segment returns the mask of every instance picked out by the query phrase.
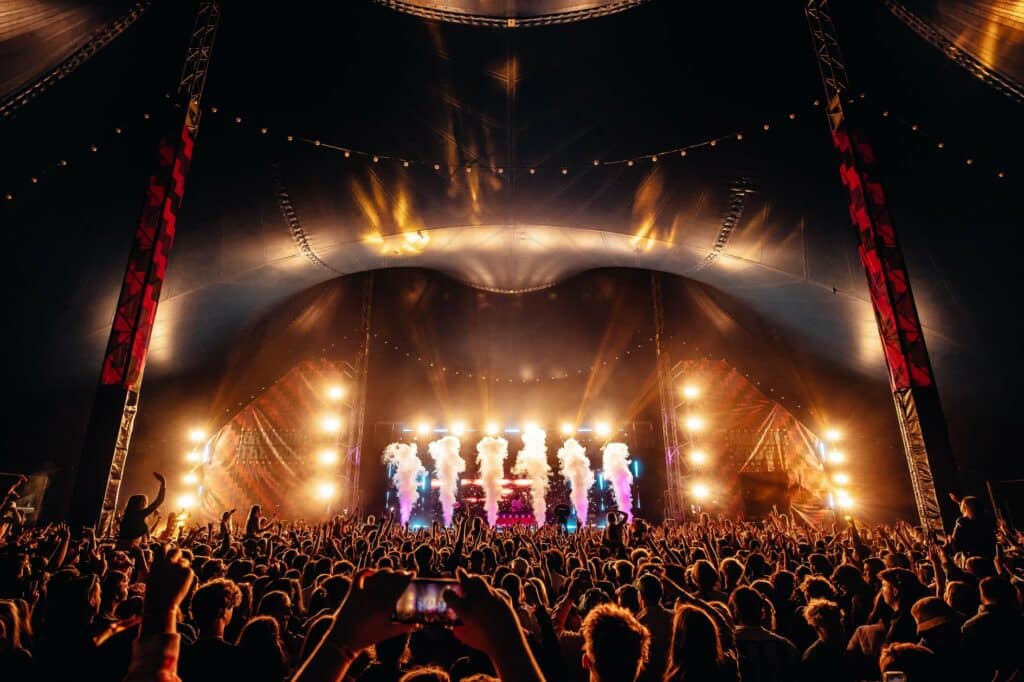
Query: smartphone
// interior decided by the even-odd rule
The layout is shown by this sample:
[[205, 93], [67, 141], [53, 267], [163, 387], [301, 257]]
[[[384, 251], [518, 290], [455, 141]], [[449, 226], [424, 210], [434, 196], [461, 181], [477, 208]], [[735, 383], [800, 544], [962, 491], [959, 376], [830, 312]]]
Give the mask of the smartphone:
[[907, 682], [907, 677], [905, 672], [897, 671], [887, 671], [883, 673], [883, 682]]
[[461, 588], [457, 580], [450, 578], [414, 578], [397, 601], [392, 616], [393, 621], [403, 623], [424, 623], [446, 625], [458, 625], [462, 624], [453, 608], [446, 604], [443, 593], [447, 589], [451, 589], [457, 594], [461, 595]]

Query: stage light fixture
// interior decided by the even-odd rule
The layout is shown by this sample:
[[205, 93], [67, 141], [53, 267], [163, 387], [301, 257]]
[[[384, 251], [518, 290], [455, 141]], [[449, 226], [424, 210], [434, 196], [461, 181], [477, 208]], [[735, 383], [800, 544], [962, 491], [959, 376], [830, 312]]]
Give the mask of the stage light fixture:
[[180, 509], [187, 510], [196, 506], [197, 500], [193, 494], [188, 493], [180, 495], [177, 499], [177, 505]]
[[330, 449], [322, 450], [318, 457], [319, 462], [323, 465], [329, 466], [337, 463], [338, 459], [338, 454], [336, 450]]
[[420, 422], [417, 427], [417, 433], [422, 436], [427, 436], [431, 431], [431, 425], [425, 422]]
[[708, 485], [704, 483], [696, 483], [691, 487], [691, 492], [694, 498], [699, 501], [702, 501], [710, 497], [711, 491]]
[[324, 482], [318, 483], [316, 487], [316, 495], [318, 499], [326, 501], [332, 499], [336, 493], [336, 487], [334, 483], [325, 480]]
[[465, 433], [466, 429], [465, 422], [457, 421], [452, 424], [449, 429], [450, 433], [456, 436], [461, 436]]
[[498, 435], [500, 431], [499, 425], [492, 423], [488, 423], [486, 427], [485, 431], [488, 436], [494, 437]]
[[708, 459], [708, 456], [704, 450], [696, 449], [689, 452], [689, 460], [692, 465], [697, 466], [701, 466], [707, 463]]
[[840, 441], [842, 437], [842, 433], [838, 429], [834, 428], [828, 428], [825, 433], [825, 437], [828, 442], [836, 442]]
[[683, 388], [683, 393], [685, 398], [692, 400], [698, 396], [700, 392], [696, 386], [688, 385]]
[[341, 421], [339, 417], [327, 415], [321, 420], [321, 425], [324, 431], [330, 433], [337, 433], [341, 428]]
[[855, 505], [854, 501], [847, 491], [841, 490], [836, 492], [836, 505], [841, 509], [852, 509]]
[[573, 424], [567, 423], [563, 423], [561, 426], [561, 431], [562, 435], [566, 436], [570, 436], [574, 434], [575, 428]]
[[539, 430], [537, 423], [530, 421], [532, 422], [527, 422], [523, 430], [525, 432], [533, 432]]
[[845, 473], [837, 473], [833, 475], [833, 479], [836, 484], [843, 485], [848, 485], [850, 481], [849, 475]]
[[190, 463], [197, 463], [201, 460], [202, 456], [199, 451], [194, 450], [189, 452], [185, 455], [185, 460]]
[[188, 435], [190, 442], [195, 443], [199, 443], [206, 439], [206, 434], [204, 430], [196, 428], [190, 430]]
[[343, 397], [345, 392], [343, 387], [339, 386], [331, 386], [327, 391], [327, 395], [330, 400], [335, 401], [339, 400]]
[[836, 464], [843, 464], [846, 460], [846, 455], [840, 451], [837, 450], [829, 452], [828, 457], [829, 463]]
[[189, 472], [183, 476], [183, 482], [188, 485], [195, 485], [198, 481], [198, 477], [194, 472]]
[[602, 437], [608, 437], [611, 433], [611, 426], [606, 422], [598, 422], [595, 427], [595, 432], [598, 436]]
[[691, 416], [686, 419], [685, 423], [687, 431], [699, 431], [703, 429], [704, 425], [704, 421], [701, 417], [697, 416]]

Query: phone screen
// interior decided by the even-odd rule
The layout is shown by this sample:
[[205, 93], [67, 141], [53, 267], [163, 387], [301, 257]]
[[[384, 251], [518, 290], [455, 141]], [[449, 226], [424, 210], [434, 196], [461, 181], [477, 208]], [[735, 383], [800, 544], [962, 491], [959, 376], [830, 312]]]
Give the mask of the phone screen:
[[461, 594], [461, 589], [456, 579], [432, 578], [414, 578], [396, 603], [392, 618], [394, 622], [411, 623], [429, 623], [447, 625], [457, 625], [462, 624], [453, 608], [447, 605], [444, 599], [444, 590], [451, 589], [457, 594]]

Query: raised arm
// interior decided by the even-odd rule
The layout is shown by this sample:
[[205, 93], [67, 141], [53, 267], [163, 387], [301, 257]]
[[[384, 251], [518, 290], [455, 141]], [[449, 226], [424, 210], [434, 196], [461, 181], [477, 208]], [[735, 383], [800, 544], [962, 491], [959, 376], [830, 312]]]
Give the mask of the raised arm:
[[166, 481], [163, 475], [157, 472], [152, 473], [159, 483], [159, 490], [155, 499], [149, 506], [144, 509], [144, 515], [149, 515], [158, 509], [165, 499], [166, 491]]

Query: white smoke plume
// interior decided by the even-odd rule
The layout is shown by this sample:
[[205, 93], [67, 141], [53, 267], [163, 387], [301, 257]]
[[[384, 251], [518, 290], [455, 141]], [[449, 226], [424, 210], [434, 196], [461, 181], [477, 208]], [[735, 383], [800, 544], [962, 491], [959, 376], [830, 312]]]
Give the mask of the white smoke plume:
[[434, 462], [434, 478], [439, 481], [439, 493], [444, 521], [446, 527], [451, 525], [458, 486], [458, 475], [466, 471], [466, 461], [459, 455], [460, 441], [457, 437], [449, 435], [428, 444], [428, 451]]
[[570, 488], [570, 498], [576, 511], [578, 522], [581, 527], [586, 525], [588, 514], [588, 494], [595, 481], [595, 475], [591, 469], [590, 462], [585, 449], [576, 439], [570, 437], [558, 451], [557, 456], [560, 463], [560, 473]]
[[421, 473], [427, 473], [417, 453], [416, 443], [412, 444], [397, 442], [387, 446], [384, 451], [384, 460], [386, 464], [393, 464], [395, 468], [392, 480], [398, 491], [400, 510], [400, 518], [402, 525], [407, 525], [412, 509], [419, 497], [418, 478]]
[[551, 468], [547, 463], [546, 433], [537, 427], [525, 431], [522, 435], [524, 446], [518, 453], [513, 472], [518, 475], [522, 475], [531, 480], [531, 494], [534, 516], [538, 529], [544, 525], [546, 518], [546, 496], [550, 482]]
[[493, 527], [496, 523], [498, 512], [498, 503], [501, 493], [501, 482], [504, 477], [504, 462], [508, 455], [508, 442], [502, 437], [485, 437], [479, 441], [476, 447], [478, 471], [485, 497], [485, 508], [489, 524]]
[[632, 496], [631, 485], [634, 478], [630, 468], [630, 455], [627, 445], [623, 443], [613, 442], [605, 445], [603, 449], [603, 475], [610, 482], [619, 510], [627, 515], [630, 522], [632, 521]]

